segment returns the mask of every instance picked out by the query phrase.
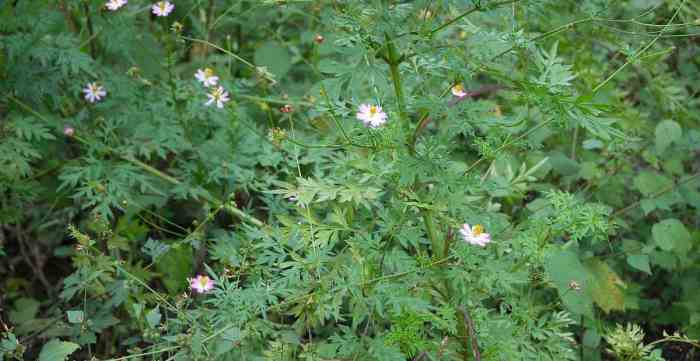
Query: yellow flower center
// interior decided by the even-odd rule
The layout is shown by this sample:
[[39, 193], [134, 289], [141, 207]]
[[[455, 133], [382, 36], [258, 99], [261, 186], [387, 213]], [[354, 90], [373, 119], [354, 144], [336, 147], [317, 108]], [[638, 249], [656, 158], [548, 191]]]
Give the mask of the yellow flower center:
[[474, 236], [478, 236], [484, 233], [484, 229], [482, 225], [478, 224], [477, 224], [472, 228], [472, 232]]
[[165, 12], [166, 10], [166, 3], [161, 1], [157, 4], [161, 11], [161, 12]]
[[372, 114], [373, 115], [377, 113], [377, 106], [373, 105], [371, 106], [370, 107], [370, 114]]
[[457, 84], [452, 88], [453, 92], [458, 93], [460, 93], [464, 91], [464, 87], [460, 84]]
[[203, 288], [205, 288], [207, 285], [209, 281], [209, 280], [208, 276], [203, 276], [201, 277], [200, 278], [200, 286]]
[[204, 76], [208, 78], [213, 76], [214, 74], [213, 70], [210, 68], [205, 68], [204, 71]]

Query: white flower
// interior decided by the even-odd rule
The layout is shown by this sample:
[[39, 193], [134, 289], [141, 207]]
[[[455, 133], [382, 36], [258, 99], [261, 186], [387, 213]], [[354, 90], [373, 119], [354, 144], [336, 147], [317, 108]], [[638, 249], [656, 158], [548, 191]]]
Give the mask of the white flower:
[[198, 69], [194, 77], [199, 81], [206, 87], [213, 86], [217, 84], [219, 77], [214, 75], [213, 69], [207, 68], [203, 69]]
[[127, 4], [128, 0], [110, 0], [104, 5], [111, 11], [115, 11]]
[[225, 103], [230, 100], [229, 95], [222, 86], [218, 86], [220, 87], [214, 89], [211, 93], [207, 94], [209, 100], [204, 104], [207, 106], [211, 105], [212, 103], [216, 102], [216, 106], [219, 108], [223, 108]]
[[451, 91], [454, 96], [461, 98], [466, 96], [467, 94], [462, 84], [457, 84], [451, 88]]
[[383, 112], [381, 106], [365, 104], [361, 104], [359, 107], [359, 111], [356, 115], [357, 119], [362, 121], [367, 126], [374, 128], [378, 127], [386, 123], [387, 119], [387, 114]]
[[85, 94], [85, 99], [92, 103], [99, 101], [102, 97], [106, 96], [106, 92], [104, 88], [97, 83], [93, 82], [94, 83], [88, 83], [86, 87], [82, 90]]
[[483, 247], [491, 241], [490, 234], [484, 232], [483, 225], [477, 224], [472, 227], [470, 225], [465, 223], [460, 230], [460, 232], [465, 242], [473, 245], [477, 245]]
[[174, 4], [172, 4], [168, 1], [160, 1], [152, 5], [151, 10], [152, 8], [152, 13], [158, 16], [164, 17], [169, 15], [173, 10], [174, 8]]

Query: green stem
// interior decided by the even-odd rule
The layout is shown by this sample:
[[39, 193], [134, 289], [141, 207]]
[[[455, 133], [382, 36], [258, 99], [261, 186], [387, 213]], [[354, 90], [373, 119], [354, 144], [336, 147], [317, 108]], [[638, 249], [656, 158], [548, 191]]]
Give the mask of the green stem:
[[432, 211], [424, 209], [422, 213], [428, 237], [432, 245], [433, 255], [442, 255], [444, 254], [442, 246], [438, 240], [434, 224]]
[[392, 39], [385, 33], [387, 52], [387, 58], [385, 59], [388, 63], [396, 97], [397, 106], [403, 129], [408, 129], [408, 119], [405, 106], [406, 102], [404, 97], [399, 67], [402, 61], [402, 59], [395, 46]]
[[[95, 33], [90, 15], [90, 11], [89, 6], [87, 2], [86, 2], [84, 3], [83, 4], [83, 9], [85, 13], [87, 29], [88, 29], [89, 39], [93, 38]], [[95, 59], [96, 55], [96, 49], [94, 41], [90, 41], [88, 45], [89, 45], [89, 51], [92, 58]]]
[[686, 0], [683, 0], [676, 9], [672, 16], [665, 26], [658, 32], [657, 36], [653, 39], [644, 47], [639, 51], [632, 56], [621, 66], [617, 69], [611, 74], [603, 81], [599, 84], [592, 90], [591, 94], [595, 94], [602, 88], [620, 72], [637, 59], [654, 45], [673, 22], [678, 15]]

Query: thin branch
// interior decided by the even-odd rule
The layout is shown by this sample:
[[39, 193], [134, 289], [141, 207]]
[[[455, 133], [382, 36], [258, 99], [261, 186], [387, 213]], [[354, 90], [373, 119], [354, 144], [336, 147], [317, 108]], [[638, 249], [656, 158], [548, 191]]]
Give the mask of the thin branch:
[[[700, 177], [700, 173], [697, 173], [681, 181], [655, 193], [654, 193], [648, 197], [643, 198], [645, 199], [653, 199], [658, 197], [673, 190], [678, 187]], [[628, 211], [635, 208], [640, 205], [642, 200], [640, 200], [633, 203], [626, 207], [616, 211], [610, 217], [615, 217], [627, 212]]]
[[[429, 34], [432, 38], [432, 36], [458, 21], [471, 14], [478, 11], [483, 11], [483, 7], [479, 6], [475, 6], [461, 14], [455, 18], [443, 24], [432, 30]], [[493, 8], [497, 7], [518, 2], [520, 0], [507, 0], [498, 2], [496, 2], [487, 6]]]
[[656, 37], [649, 42], [644, 48], [637, 52], [622, 65], [611, 74], [603, 81], [599, 84], [592, 90], [591, 94], [595, 94], [611, 80], [620, 72], [630, 64], [636, 60], [656, 43], [664, 32], [665, 32], [678, 15], [680, 11], [686, 0], [683, 0], [676, 9], [674, 13], [667, 23], [665, 27], [660, 30]]

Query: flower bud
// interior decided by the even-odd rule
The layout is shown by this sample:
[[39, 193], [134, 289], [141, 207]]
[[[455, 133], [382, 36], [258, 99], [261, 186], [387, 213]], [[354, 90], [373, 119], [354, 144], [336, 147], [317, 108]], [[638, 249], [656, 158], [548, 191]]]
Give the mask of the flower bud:
[[285, 105], [279, 108], [280, 112], [285, 113], [290, 113], [294, 111], [293, 107], [289, 104], [285, 104]]

